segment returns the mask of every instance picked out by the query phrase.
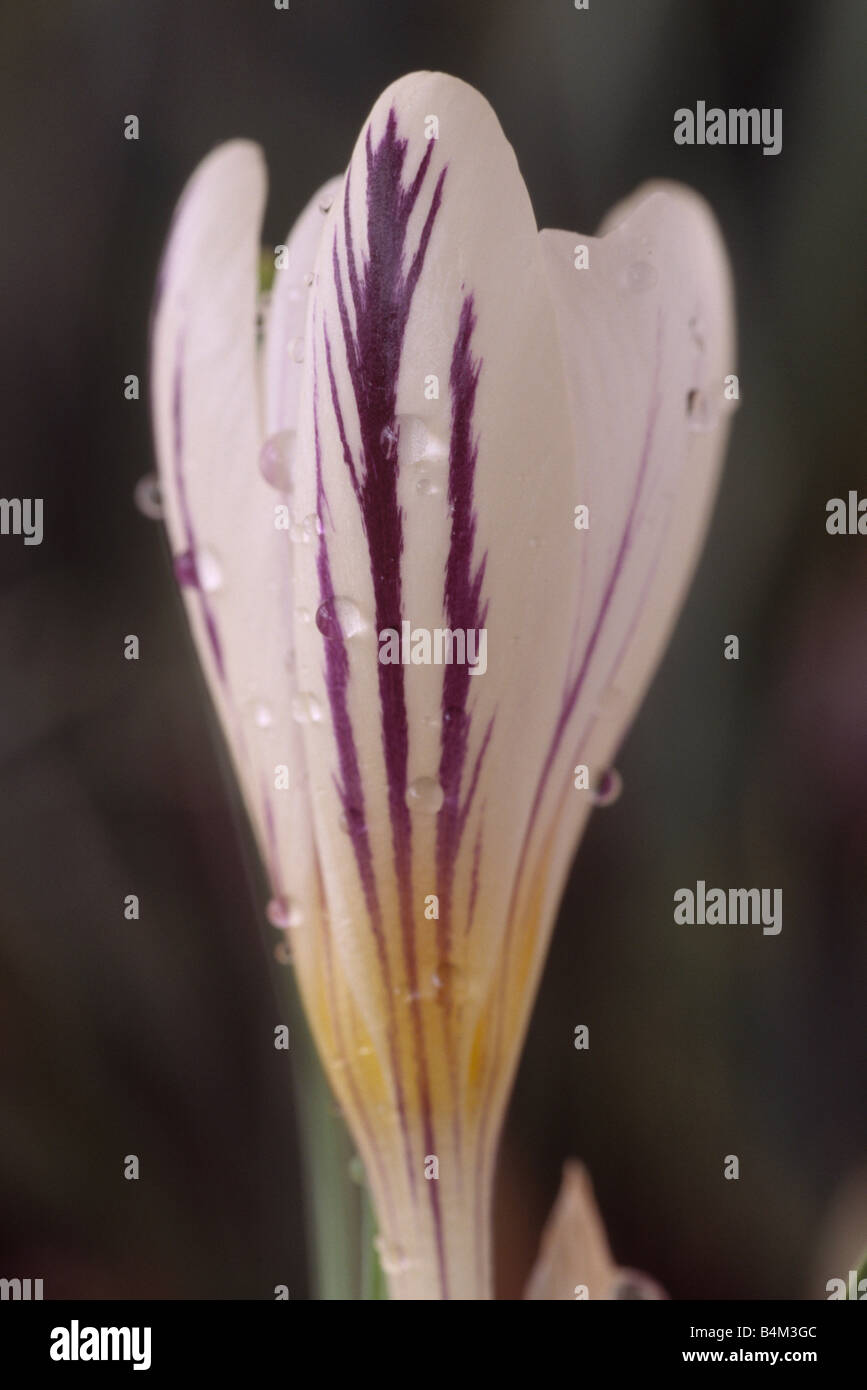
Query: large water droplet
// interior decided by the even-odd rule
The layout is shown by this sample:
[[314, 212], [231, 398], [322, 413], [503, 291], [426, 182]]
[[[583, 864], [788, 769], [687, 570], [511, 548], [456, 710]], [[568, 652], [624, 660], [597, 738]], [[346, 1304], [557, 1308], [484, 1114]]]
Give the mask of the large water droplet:
[[700, 390], [695, 389], [690, 391], [687, 396], [687, 408], [688, 426], [691, 432], [706, 433], [710, 432], [716, 427], [718, 420], [718, 410], [708, 395]]
[[616, 768], [611, 768], [603, 774], [591, 796], [593, 803], [598, 806], [603, 807], [614, 804], [620, 797], [623, 787], [622, 777]]
[[426, 777], [421, 777], [414, 780], [407, 789], [406, 798], [407, 805], [412, 809], [428, 814], [436, 814], [440, 809], [444, 800], [444, 794], [441, 786], [434, 778]]
[[283, 492], [290, 492], [292, 485], [292, 471], [296, 446], [296, 431], [287, 428], [272, 435], [265, 442], [261, 450], [259, 460], [260, 471], [265, 480], [272, 486]]
[[302, 692], [292, 698], [292, 714], [295, 721], [299, 723], [316, 723], [321, 722], [323, 715], [322, 705], [314, 694], [307, 692]]
[[337, 640], [341, 637], [350, 638], [362, 630], [364, 625], [360, 611], [352, 599], [341, 597], [332, 597], [321, 604], [317, 610], [315, 619], [317, 627], [324, 637], [330, 640]]
[[658, 273], [656, 269], [648, 260], [637, 260], [627, 265], [621, 273], [620, 281], [623, 289], [632, 292], [643, 292], [654, 286], [658, 279]]
[[152, 520], [162, 520], [164, 513], [161, 490], [158, 476], [154, 473], [149, 473], [141, 478], [136, 485], [133, 494], [134, 504], [141, 514]]

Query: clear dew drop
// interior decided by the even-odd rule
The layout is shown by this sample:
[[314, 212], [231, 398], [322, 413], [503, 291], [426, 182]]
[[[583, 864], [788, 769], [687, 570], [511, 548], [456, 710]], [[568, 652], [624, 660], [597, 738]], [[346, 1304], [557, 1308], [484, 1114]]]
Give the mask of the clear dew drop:
[[363, 831], [365, 827], [363, 812], [358, 807], [349, 807], [340, 812], [338, 824], [343, 832], [349, 835]]
[[434, 778], [426, 777], [421, 777], [414, 780], [407, 789], [406, 802], [410, 809], [416, 810], [426, 814], [436, 814], [442, 806], [444, 799], [444, 794], [441, 786]]
[[323, 715], [322, 706], [314, 694], [307, 692], [302, 692], [292, 698], [292, 715], [295, 722], [303, 724], [321, 722]]
[[310, 288], [313, 286], [315, 277], [313, 271], [308, 271], [303, 278], [303, 282], [306, 288]]
[[414, 415], [398, 415], [395, 422], [399, 437], [399, 459], [401, 466], [411, 466], [420, 463], [429, 449], [430, 439], [428, 429], [424, 421]]
[[223, 580], [221, 567], [214, 553], [206, 548], [200, 548], [195, 552], [188, 550], [174, 557], [173, 565], [176, 579], [182, 586], [198, 588], [207, 593], [217, 592], [222, 586]]
[[467, 717], [466, 712], [462, 706], [456, 705], [449, 705], [444, 711], [442, 717], [442, 722], [449, 730], [457, 730], [461, 729]]
[[164, 515], [162, 496], [159, 480], [155, 473], [149, 473], [141, 478], [136, 484], [133, 494], [134, 503], [138, 511], [144, 516], [152, 520], [161, 520]]
[[384, 426], [380, 433], [380, 445], [384, 455], [387, 459], [392, 460], [397, 457], [399, 438], [399, 428], [396, 422], [393, 424], [390, 423]]
[[447, 959], [439, 961], [431, 978], [435, 997], [445, 1002], [447, 1000], [457, 1004], [466, 1003], [466, 994], [465, 983], [462, 973], [457, 965]]
[[688, 425], [689, 430], [696, 433], [709, 433], [716, 427], [718, 420], [718, 411], [706, 393], [699, 390], [691, 390], [687, 396], [686, 406]]
[[257, 702], [253, 708], [253, 718], [254, 722], [258, 728], [264, 730], [272, 727], [274, 721], [271, 709], [265, 704], [261, 702]]
[[299, 336], [294, 338], [289, 341], [287, 349], [288, 354], [293, 362], [300, 364], [304, 362], [305, 358], [305, 343], [304, 338]]
[[344, 597], [332, 597], [321, 604], [317, 610], [315, 619], [317, 628], [327, 640], [337, 640], [343, 637], [348, 639], [360, 632], [364, 626], [361, 613], [354, 601]]
[[401, 1247], [382, 1236], [375, 1236], [373, 1244], [379, 1258], [380, 1264], [384, 1273], [393, 1276], [405, 1273], [411, 1268], [411, 1262]]
[[260, 471], [265, 481], [280, 491], [290, 492], [292, 484], [292, 471], [296, 446], [296, 432], [288, 428], [271, 435], [265, 442], [260, 452], [259, 461]]
[[611, 768], [603, 774], [592, 794], [592, 801], [597, 806], [603, 807], [612, 805], [618, 800], [622, 792], [623, 786], [622, 777], [616, 768]]
[[625, 267], [621, 274], [621, 284], [623, 289], [632, 292], [643, 292], [654, 286], [658, 279], [658, 273], [656, 269], [648, 260], [636, 260]]
[[290, 527], [289, 535], [292, 542], [306, 544], [310, 543], [315, 537], [322, 534], [322, 523], [317, 514], [310, 514], [304, 518], [300, 525], [293, 523]]
[[222, 568], [214, 552], [206, 548], [200, 548], [197, 554], [196, 563], [200, 587], [207, 593], [213, 593], [222, 588], [223, 582]]
[[321, 213], [327, 214], [333, 206], [334, 200], [333, 194], [325, 194], [319, 201], [318, 207]]
[[301, 925], [303, 919], [300, 911], [286, 895], [279, 895], [271, 898], [266, 907], [266, 916], [269, 923], [278, 930], [294, 929]]

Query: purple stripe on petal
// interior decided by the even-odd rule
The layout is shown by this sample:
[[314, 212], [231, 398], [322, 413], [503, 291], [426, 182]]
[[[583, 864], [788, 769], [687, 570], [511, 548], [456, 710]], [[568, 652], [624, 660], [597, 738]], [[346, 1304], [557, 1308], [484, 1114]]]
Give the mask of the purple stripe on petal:
[[[346, 177], [343, 230], [348, 297], [335, 234], [332, 261], [340, 325], [360, 435], [360, 459], [353, 459], [344, 426], [345, 411], [329, 361], [329, 380], [344, 457], [359, 504], [370, 557], [376, 631], [400, 627], [402, 619], [401, 559], [403, 552], [403, 516], [398, 502], [397, 467], [399, 428], [396, 417], [397, 384], [407, 322], [441, 200], [446, 170], [439, 173], [419, 239], [407, 271], [405, 265], [408, 222], [420, 195], [435, 149], [431, 141], [408, 187], [402, 182], [408, 142], [398, 137], [396, 111], [391, 108], [381, 140], [374, 146], [369, 126], [365, 142], [368, 249], [359, 266], [350, 213], [351, 174]], [[435, 1152], [430, 1091], [420, 1005], [412, 887], [411, 820], [406, 801], [409, 740], [403, 666], [378, 664], [381, 731], [405, 967], [408, 982], [424, 1143], [428, 1152]], [[448, 1294], [440, 1202], [436, 1184], [429, 1184], [443, 1296]], [[333, 596], [323, 588], [324, 574], [319, 573], [322, 602]], [[326, 357], [330, 359], [331, 343], [325, 327]], [[408, 1175], [414, 1184], [412, 1164]]]
[[[448, 497], [452, 515], [450, 545], [446, 566], [443, 604], [449, 629], [467, 632], [483, 627], [487, 610], [479, 606], [487, 556], [473, 569], [476, 522], [473, 504], [478, 445], [473, 437], [472, 424], [481, 363], [473, 358], [470, 344], [476, 320], [472, 295], [467, 295], [463, 302], [450, 370], [451, 420]], [[440, 955], [447, 960], [451, 949], [453, 905], [452, 898], [455, 865], [461, 836], [492, 730], [491, 720], [480, 750], [464, 806], [459, 805], [471, 720], [467, 705], [471, 681], [469, 665], [453, 663], [444, 667], [442, 702], [442, 728], [439, 779], [444, 799], [438, 817], [436, 855], [439, 910], [438, 934]]]

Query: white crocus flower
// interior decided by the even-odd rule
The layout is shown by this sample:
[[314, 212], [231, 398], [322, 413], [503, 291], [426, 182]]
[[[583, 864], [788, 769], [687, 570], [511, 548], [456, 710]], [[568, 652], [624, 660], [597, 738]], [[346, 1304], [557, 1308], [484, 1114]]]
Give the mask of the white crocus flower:
[[734, 367], [728, 262], [714, 220], [698, 196], [673, 185], [643, 190], [615, 211], [598, 239], [538, 229], [515, 158], [488, 103], [461, 80], [420, 72], [394, 83], [376, 103], [345, 174], [315, 195], [280, 251], [262, 346], [257, 345], [257, 281], [266, 174], [258, 147], [237, 141], [214, 150], [192, 177], [177, 211], [161, 272], [153, 334], [153, 415], [167, 525], [196, 643], [272, 886], [271, 921], [287, 930], [307, 1012], [328, 1074], [365, 1160], [394, 1298], [485, 1298], [491, 1296], [491, 1191], [498, 1134], [564, 881], [599, 787], [663, 651], [702, 542], [724, 448], [723, 379]]

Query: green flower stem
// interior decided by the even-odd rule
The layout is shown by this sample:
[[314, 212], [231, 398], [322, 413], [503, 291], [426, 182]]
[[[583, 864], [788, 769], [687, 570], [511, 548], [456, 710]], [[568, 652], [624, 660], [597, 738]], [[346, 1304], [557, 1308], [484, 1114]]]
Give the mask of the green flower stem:
[[313, 1266], [313, 1296], [320, 1300], [386, 1299], [389, 1294], [374, 1243], [377, 1223], [363, 1177], [363, 1171], [321, 1066], [294, 984], [289, 991], [296, 1079], [296, 1112], [307, 1190], [306, 1209], [309, 1247]]

